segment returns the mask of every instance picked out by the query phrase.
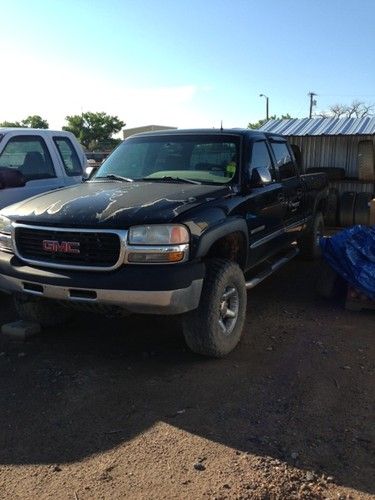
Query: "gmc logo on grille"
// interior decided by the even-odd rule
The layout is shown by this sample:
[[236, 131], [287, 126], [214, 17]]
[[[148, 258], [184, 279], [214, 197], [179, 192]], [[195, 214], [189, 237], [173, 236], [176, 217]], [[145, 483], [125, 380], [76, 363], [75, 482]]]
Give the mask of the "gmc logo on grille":
[[61, 242], [53, 240], [43, 240], [42, 242], [43, 250], [47, 252], [53, 253], [76, 254], [80, 254], [80, 242], [73, 242], [63, 241]]

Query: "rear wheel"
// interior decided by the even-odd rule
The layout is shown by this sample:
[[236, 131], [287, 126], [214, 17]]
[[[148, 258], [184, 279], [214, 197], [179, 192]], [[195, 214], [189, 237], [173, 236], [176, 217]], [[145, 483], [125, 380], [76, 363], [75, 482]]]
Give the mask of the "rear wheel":
[[49, 327], [61, 325], [68, 322], [72, 316], [72, 311], [50, 300], [31, 296], [24, 294], [16, 294], [14, 297], [14, 302], [16, 310], [20, 318], [26, 321], [30, 321], [38, 323], [43, 327]]
[[207, 264], [206, 275], [198, 308], [186, 314], [183, 318], [183, 333], [187, 344], [192, 351], [207, 356], [220, 358], [226, 355], [234, 349], [240, 340], [245, 319], [247, 298], [245, 280], [243, 273], [239, 266], [233, 262], [221, 259], [211, 259]]
[[329, 299], [333, 299], [338, 295], [339, 291], [339, 287], [341, 280], [338, 274], [326, 261], [322, 260], [318, 276], [315, 285], [315, 289], [318, 295], [324, 298]]
[[324, 228], [324, 223], [323, 216], [321, 212], [317, 212], [309, 228], [307, 229], [299, 242], [299, 246], [301, 257], [310, 260], [314, 260], [321, 257], [321, 253], [319, 241], [321, 236], [323, 236]]

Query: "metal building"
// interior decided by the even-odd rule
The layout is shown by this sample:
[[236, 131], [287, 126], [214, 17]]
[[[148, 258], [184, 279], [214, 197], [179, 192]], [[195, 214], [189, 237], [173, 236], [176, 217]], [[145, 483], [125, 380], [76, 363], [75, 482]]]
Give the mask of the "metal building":
[[302, 167], [305, 172], [307, 168], [323, 167], [337, 167], [345, 169], [345, 190], [353, 190], [358, 191], [358, 179], [361, 183], [361, 191], [373, 192], [375, 176], [375, 117], [365, 117], [363, 118], [324, 118], [271, 120], [262, 126], [260, 130], [284, 135], [288, 137], [291, 143], [299, 146], [302, 152]]

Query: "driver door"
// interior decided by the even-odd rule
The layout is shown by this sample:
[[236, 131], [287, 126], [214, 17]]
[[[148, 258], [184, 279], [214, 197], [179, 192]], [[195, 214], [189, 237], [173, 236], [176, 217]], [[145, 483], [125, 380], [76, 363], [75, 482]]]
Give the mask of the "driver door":
[[246, 195], [241, 207], [242, 214], [246, 219], [249, 235], [249, 267], [255, 265], [281, 250], [285, 245], [286, 240], [284, 227], [285, 219], [287, 212], [287, 203], [284, 185], [276, 180], [276, 175], [268, 146], [265, 140], [254, 142], [252, 146], [251, 157], [248, 168], [249, 168], [249, 178], [254, 168], [261, 167], [269, 171], [269, 182], [265, 185], [261, 187], [255, 187]]

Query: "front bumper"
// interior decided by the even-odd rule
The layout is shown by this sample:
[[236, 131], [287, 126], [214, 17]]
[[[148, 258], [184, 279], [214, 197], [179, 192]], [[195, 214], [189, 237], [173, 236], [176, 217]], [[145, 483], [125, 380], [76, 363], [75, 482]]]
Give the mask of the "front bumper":
[[78, 271], [66, 271], [36, 268], [26, 265], [15, 256], [0, 252], [0, 289], [14, 293], [19, 292], [55, 300], [95, 305], [118, 306], [130, 312], [146, 314], [180, 314], [195, 309], [199, 303], [205, 270], [204, 263], [190, 263], [168, 266], [128, 265], [109, 273], [98, 273]]

